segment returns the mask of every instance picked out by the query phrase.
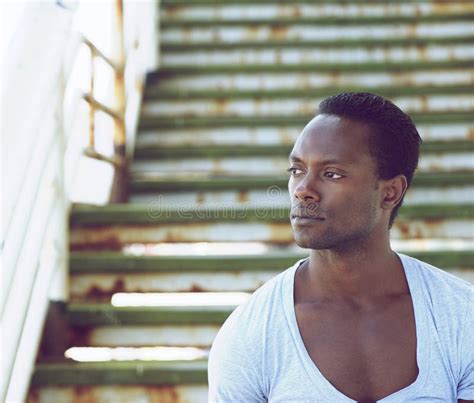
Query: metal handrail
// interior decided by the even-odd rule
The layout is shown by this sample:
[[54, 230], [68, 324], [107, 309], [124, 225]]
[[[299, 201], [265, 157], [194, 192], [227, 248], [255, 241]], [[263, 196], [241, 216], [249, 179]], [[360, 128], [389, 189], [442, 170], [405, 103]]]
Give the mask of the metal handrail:
[[[123, 0], [116, 0], [115, 2], [117, 37], [116, 41], [117, 45], [117, 53], [118, 61], [115, 61], [104, 54], [88, 39], [83, 35], [80, 40], [89, 48], [91, 57], [91, 70], [89, 88], [89, 93], [82, 94], [82, 98], [89, 104], [89, 122], [88, 145], [84, 151], [84, 155], [96, 159], [110, 163], [119, 169], [126, 169], [125, 146], [126, 141], [125, 116], [125, 98], [124, 75], [126, 59], [123, 36], [124, 29], [123, 22]], [[95, 58], [99, 58], [106, 62], [113, 70], [115, 74], [114, 81], [116, 103], [115, 107], [110, 107], [100, 102], [94, 97], [95, 79]], [[114, 155], [110, 157], [100, 153], [95, 148], [95, 113], [98, 109], [113, 118], [115, 127], [114, 134]]]

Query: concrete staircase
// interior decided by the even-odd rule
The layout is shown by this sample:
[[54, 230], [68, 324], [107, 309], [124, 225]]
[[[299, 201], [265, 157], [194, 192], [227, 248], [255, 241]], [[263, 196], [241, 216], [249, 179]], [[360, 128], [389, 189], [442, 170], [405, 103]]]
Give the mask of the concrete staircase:
[[[32, 382], [28, 402], [199, 402], [207, 400], [206, 356], [215, 334], [232, 309], [261, 284], [308, 253], [295, 247], [288, 219], [287, 156], [302, 127], [314, 115], [319, 101], [328, 95], [347, 90], [372, 91], [391, 98], [415, 119], [424, 141], [421, 165], [392, 232], [394, 247], [474, 282], [473, 224], [474, 166], [474, 4], [470, 1], [409, 0], [394, 2], [379, 0], [363, 1], [161, 0], [161, 69], [148, 77], [132, 171], [130, 204], [101, 206], [75, 205], [71, 215], [70, 301], [57, 309], [61, 327], [46, 327], [44, 346], [61, 339], [65, 347], [43, 348]], [[88, 350], [71, 350], [72, 346], [96, 348]]]

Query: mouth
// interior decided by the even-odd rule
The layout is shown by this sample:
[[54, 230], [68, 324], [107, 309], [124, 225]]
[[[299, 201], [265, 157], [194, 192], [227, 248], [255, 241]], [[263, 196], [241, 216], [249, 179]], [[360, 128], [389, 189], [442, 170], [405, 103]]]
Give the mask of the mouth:
[[324, 221], [324, 218], [317, 216], [312, 216], [297, 214], [291, 214], [290, 217], [292, 223], [299, 225], [304, 225], [313, 224], [317, 222]]

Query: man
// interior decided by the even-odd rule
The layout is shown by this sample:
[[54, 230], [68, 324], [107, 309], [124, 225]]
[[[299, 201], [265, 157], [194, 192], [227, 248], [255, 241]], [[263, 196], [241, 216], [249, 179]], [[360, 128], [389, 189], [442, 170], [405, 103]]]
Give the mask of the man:
[[209, 400], [213, 402], [354, 402], [465, 402], [474, 399], [474, 293], [472, 285], [425, 263], [392, 251], [389, 242], [389, 231], [417, 165], [421, 140], [411, 119], [390, 101], [370, 93], [344, 93], [325, 99], [320, 106], [318, 115], [308, 123], [296, 141], [290, 156], [289, 189], [292, 207], [290, 217], [296, 243], [301, 247], [310, 249], [310, 255], [271, 280], [254, 293], [248, 302], [236, 309], [222, 327], [212, 346], [209, 361]]

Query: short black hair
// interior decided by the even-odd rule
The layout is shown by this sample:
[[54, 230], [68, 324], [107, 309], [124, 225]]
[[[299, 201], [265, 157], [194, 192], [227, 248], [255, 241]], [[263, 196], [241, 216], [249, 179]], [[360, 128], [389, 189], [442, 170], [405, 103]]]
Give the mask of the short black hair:
[[[345, 92], [326, 98], [320, 103], [318, 113], [338, 116], [351, 119], [368, 125], [371, 130], [371, 134], [369, 138], [369, 151], [376, 163], [378, 179], [390, 179], [400, 174], [405, 175], [409, 187], [418, 163], [419, 157], [419, 151], [422, 140], [411, 118], [392, 102], [376, 94], [364, 92]], [[399, 203], [392, 211], [389, 222], [389, 228], [391, 228], [399, 208], [403, 201], [403, 196]]]

